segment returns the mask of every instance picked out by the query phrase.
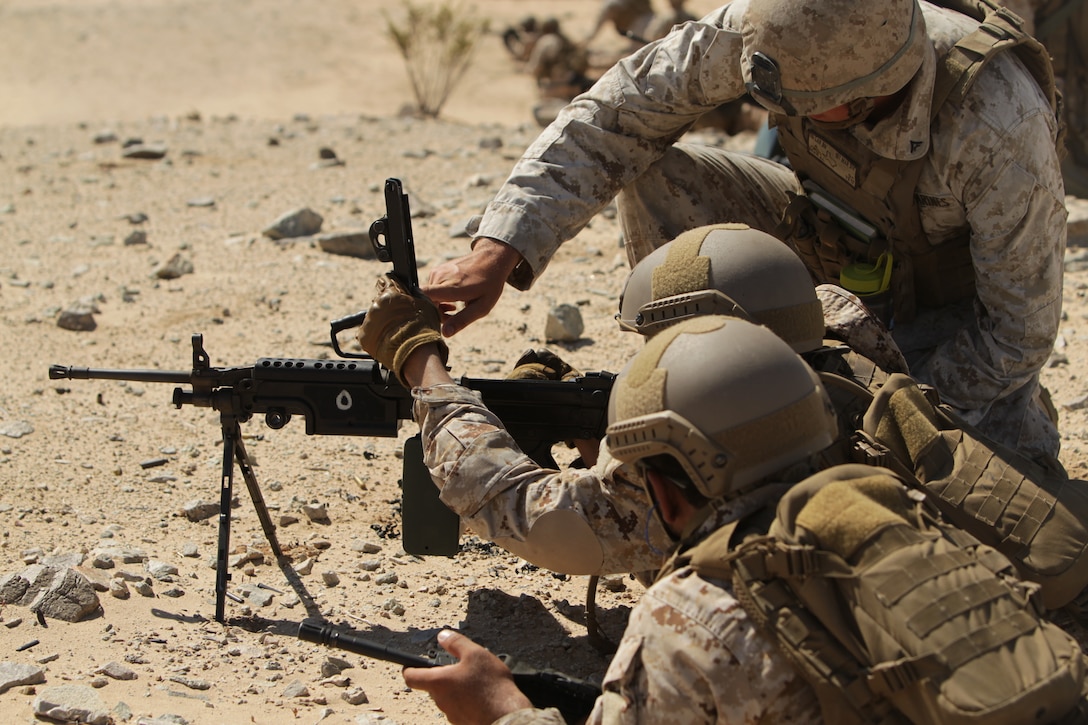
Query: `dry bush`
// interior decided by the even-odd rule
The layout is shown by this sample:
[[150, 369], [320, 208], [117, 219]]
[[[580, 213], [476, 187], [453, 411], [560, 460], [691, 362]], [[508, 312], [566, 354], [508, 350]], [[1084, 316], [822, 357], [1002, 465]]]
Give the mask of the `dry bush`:
[[385, 14], [387, 33], [403, 57], [420, 114], [429, 117], [437, 117], [454, 89], [471, 64], [477, 41], [488, 32], [488, 20], [478, 19], [472, 11], [451, 3], [420, 5], [408, 1], [403, 4], [404, 18], [399, 24]]

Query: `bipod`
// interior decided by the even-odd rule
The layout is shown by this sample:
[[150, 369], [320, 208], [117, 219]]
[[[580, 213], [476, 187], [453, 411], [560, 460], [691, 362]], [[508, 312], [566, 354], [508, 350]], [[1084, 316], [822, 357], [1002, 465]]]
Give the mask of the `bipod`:
[[233, 494], [234, 470], [236, 461], [241, 470], [265, 535], [272, 547], [273, 553], [279, 558], [282, 554], [270, 517], [253, 473], [251, 463], [243, 443], [238, 416], [228, 413], [221, 413], [223, 452], [222, 456], [219, 521], [215, 592], [215, 621], [225, 623], [225, 600], [228, 594], [227, 587], [230, 577], [228, 560], [230, 547], [230, 522]]
[[284, 555], [277, 538], [276, 531], [254, 473], [252, 464], [242, 440], [240, 422], [249, 416], [222, 411], [221, 418], [223, 447], [217, 561], [216, 566], [215, 603], [215, 620], [225, 624], [225, 601], [228, 596], [237, 601], [242, 601], [228, 593], [230, 536], [230, 512], [233, 495], [235, 463], [241, 472], [264, 534], [282, 572], [308, 612], [316, 610], [316, 606], [306, 590], [300, 578]]

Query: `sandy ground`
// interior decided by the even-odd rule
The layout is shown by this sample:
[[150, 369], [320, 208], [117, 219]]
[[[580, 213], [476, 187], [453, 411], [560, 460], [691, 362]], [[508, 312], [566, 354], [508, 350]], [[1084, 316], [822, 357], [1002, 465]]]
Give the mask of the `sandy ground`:
[[[51, 560], [83, 560], [78, 569], [104, 589], [120, 577], [130, 580], [127, 600], [100, 591], [101, 610], [78, 623], [36, 618], [26, 606], [0, 608], [0, 662], [40, 666], [46, 681], [0, 692], [5, 722], [33, 722], [35, 699], [61, 685], [89, 687], [116, 722], [267, 723], [436, 722], [442, 718], [425, 694], [405, 690], [398, 667], [299, 641], [292, 635], [308, 613], [368, 632], [376, 641], [414, 652], [427, 650], [438, 628], [455, 625], [493, 649], [589, 678], [601, 675], [608, 661], [587, 642], [584, 623], [585, 577], [557, 577], [466, 535], [464, 551], [451, 559], [406, 556], [400, 543], [399, 450], [414, 424], [394, 438], [307, 436], [301, 419], [277, 431], [254, 419], [242, 431], [280, 541], [296, 563], [313, 562], [295, 593], [273, 560], [240, 476], [237, 480], [231, 550], [264, 554], [232, 567], [232, 592], [272, 593], [271, 601], [227, 602], [227, 626], [213, 621], [217, 518], [193, 522], [179, 512], [191, 501], [218, 502], [221, 453], [219, 420], [209, 409], [171, 407], [172, 384], [48, 380], [50, 363], [111, 368], [190, 369], [192, 333], [202, 333], [212, 366], [244, 366], [263, 358], [329, 358], [328, 323], [365, 305], [381, 263], [324, 252], [312, 238], [275, 243], [260, 232], [282, 213], [307, 206], [323, 216], [322, 232], [364, 229], [383, 213], [382, 182], [402, 177], [411, 198], [419, 260], [425, 266], [465, 251], [467, 241], [454, 235], [469, 216], [479, 212], [537, 130], [531, 119], [534, 91], [491, 34], [482, 44], [476, 63], [438, 122], [398, 118], [397, 111], [410, 100], [401, 61], [383, 34], [382, 4], [371, 0], [207, 0], [0, 0], [0, 339], [8, 353], [0, 399], [0, 577]], [[583, 370], [618, 370], [638, 343], [615, 329], [612, 317], [626, 271], [615, 220], [605, 213], [563, 250], [532, 292], [508, 290], [495, 313], [450, 341], [454, 373], [500, 377], [525, 348], [543, 345], [546, 314], [557, 303], [577, 304], [587, 327], [579, 342], [551, 346]], [[1070, 261], [1063, 332], [1045, 377], [1062, 412], [1066, 464], [1085, 475], [1085, 273]], [[505, 0], [474, 4], [497, 28], [544, 7], [579, 34], [589, 28], [596, 5], [588, 0], [554, 0], [547, 5]], [[617, 637], [641, 587], [619, 576], [597, 595], [605, 632]], [[57, 326], [59, 313], [81, 302], [94, 308], [95, 330], [77, 332]], [[166, 148], [161, 160], [122, 158], [121, 143], [134, 137]], [[156, 272], [177, 253], [192, 264], [192, 272], [167, 280]], [[103, 549], [146, 558], [104, 569]], [[310, 520], [303, 506], [325, 505], [328, 519]], [[322, 148], [333, 150], [343, 165], [319, 165]], [[115, 680], [111, 663], [123, 665], [136, 677]], [[124, 243], [135, 230], [146, 233], [145, 244]], [[336, 676], [334, 655], [351, 665]]]

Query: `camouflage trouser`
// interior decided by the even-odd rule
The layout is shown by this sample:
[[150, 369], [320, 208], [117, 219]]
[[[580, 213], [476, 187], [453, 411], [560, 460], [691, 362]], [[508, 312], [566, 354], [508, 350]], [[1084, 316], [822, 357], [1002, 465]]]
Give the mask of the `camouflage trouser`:
[[[788, 193], [801, 191], [796, 177], [789, 168], [760, 157], [696, 144], [676, 144], [651, 168], [622, 191], [616, 199], [630, 265], [688, 229], [715, 223], [740, 222], [773, 235], [788, 201]], [[1039, 388], [1037, 375], [1024, 385], [980, 411], [960, 411], [969, 421], [995, 440], [1020, 450], [1027, 456], [1057, 457], [1060, 439], [1055, 424], [1037, 402]], [[918, 380], [932, 384], [916, 367], [962, 327], [973, 323], [974, 311], [970, 299], [966, 303], [928, 311], [910, 324], [897, 324], [892, 333]]]
[[650, 169], [618, 195], [617, 204], [629, 262], [632, 266], [655, 249], [687, 230], [706, 225], [727, 222], [741, 222], [767, 233], [773, 232], [789, 199], [788, 192], [801, 192], [797, 178], [788, 168], [763, 158], [695, 144], [676, 144]]

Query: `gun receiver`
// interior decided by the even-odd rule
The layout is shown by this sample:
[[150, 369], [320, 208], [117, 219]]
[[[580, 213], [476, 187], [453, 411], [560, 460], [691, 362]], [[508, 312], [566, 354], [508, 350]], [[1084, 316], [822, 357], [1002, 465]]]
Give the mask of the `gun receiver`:
[[[568, 723], [581, 723], [588, 716], [602, 690], [596, 685], [553, 670], [541, 670], [530, 667], [507, 655], [498, 655], [508, 666], [519, 688], [537, 708], [557, 708]], [[374, 642], [351, 630], [337, 630], [332, 625], [313, 620], [305, 620], [300, 624], [297, 636], [302, 640], [338, 648], [368, 657], [391, 662], [406, 667], [432, 667], [453, 664], [457, 661], [445, 652], [430, 656], [414, 655]]]

